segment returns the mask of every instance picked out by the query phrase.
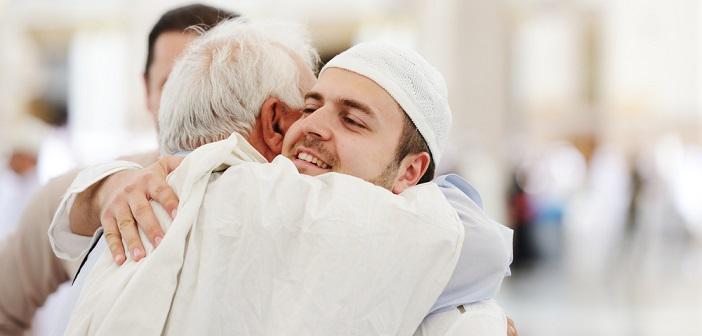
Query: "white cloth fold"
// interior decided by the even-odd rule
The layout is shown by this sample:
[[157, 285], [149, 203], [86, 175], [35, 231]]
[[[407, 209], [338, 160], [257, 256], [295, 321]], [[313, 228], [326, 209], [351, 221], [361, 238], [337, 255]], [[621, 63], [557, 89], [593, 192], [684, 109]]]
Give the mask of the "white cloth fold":
[[463, 336], [467, 335], [492, 336], [502, 336], [507, 335], [507, 323], [505, 313], [495, 300], [486, 300], [484, 301], [462, 305], [458, 308], [432, 314], [425, 319], [415, 333], [414, 336]]
[[[452, 277], [432, 308], [430, 313], [445, 311], [463, 305], [496, 298], [504, 278], [510, 274], [509, 266], [512, 260], [512, 230], [490, 219], [484, 212], [480, 195], [467, 181], [456, 175], [451, 174], [437, 177], [435, 182], [451, 205], [457, 212], [464, 226], [465, 237], [461, 254]], [[67, 193], [54, 219], [56, 229], [50, 232], [50, 239], [54, 246], [68, 246], [72, 247], [73, 258], [84, 256], [94, 241], [71, 233], [68, 226], [69, 204], [73, 204], [77, 191]], [[109, 172], [135, 168], [139, 166], [125, 160], [92, 166], [76, 178], [74, 185], [81, 186], [75, 190], [80, 191], [99, 181]], [[94, 261], [81, 268], [82, 274], [90, 273]], [[63, 241], [55, 236], [55, 232], [61, 232], [60, 237], [70, 237], [73, 243]], [[103, 229], [98, 229], [94, 237], [99, 237]]]
[[437, 178], [435, 182], [451, 205], [457, 212], [464, 227], [465, 239], [459, 260], [448, 284], [432, 308], [431, 312], [438, 312], [454, 308], [458, 306], [496, 298], [504, 278], [510, 275], [509, 267], [512, 261], [512, 230], [503, 225], [492, 220], [488, 217], [480, 206], [481, 202], [479, 194], [464, 180], [456, 175], [446, 175]]
[[122, 267], [115, 266], [107, 253], [102, 256], [88, 278], [66, 333], [72, 335], [89, 334], [188, 335], [192, 334], [293, 335], [412, 335], [447, 283], [460, 254], [464, 231], [457, 214], [434, 183], [422, 185], [398, 195], [351, 176], [333, 173], [315, 177], [300, 175], [288, 159], [279, 156], [270, 164], [257, 164], [264, 159], [240, 136], [235, 134], [227, 140], [203, 146], [187, 157], [169, 179], [180, 199], [178, 214], [171, 226], [162, 207], [153, 203], [157, 215], [168, 232], [156, 251], [143, 239], [150, 256], [137, 263], [129, 261]]

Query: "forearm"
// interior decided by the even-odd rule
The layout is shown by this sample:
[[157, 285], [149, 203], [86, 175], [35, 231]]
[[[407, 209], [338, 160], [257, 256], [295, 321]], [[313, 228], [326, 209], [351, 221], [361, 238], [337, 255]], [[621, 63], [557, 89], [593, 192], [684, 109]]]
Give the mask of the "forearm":
[[100, 201], [100, 190], [108, 187], [106, 177], [127, 169], [140, 168], [139, 164], [123, 161], [116, 161], [95, 166], [82, 170], [73, 181], [61, 200], [49, 228], [49, 236], [55, 254], [60, 258], [68, 260], [76, 260], [83, 254], [90, 245], [91, 240], [89, 236], [93, 235], [100, 224], [98, 205]]
[[69, 214], [70, 228], [73, 233], [85, 236], [92, 236], [96, 230], [100, 227], [100, 212], [99, 208], [100, 200], [100, 187], [103, 186], [104, 182], [107, 178], [106, 178], [78, 194], [73, 205], [70, 210]]
[[121, 160], [94, 166], [81, 171], [65, 195], [52, 223], [49, 232], [56, 255], [63, 259], [74, 260], [86, 252], [85, 245], [92, 240], [86, 237], [92, 236], [94, 240], [101, 227], [117, 264], [121, 264], [125, 259], [125, 252], [122, 246], [126, 242], [133, 259], [138, 260], [145, 255], [143, 246], [137, 228], [137, 224], [145, 233], [152, 244], [156, 247], [163, 237], [162, 227], [154, 215], [149, 202], [153, 200], [161, 204], [172, 214], [177, 208], [178, 198], [166, 181], [166, 177], [178, 164], [183, 159], [179, 157], [165, 157], [144, 169], [139, 163]]

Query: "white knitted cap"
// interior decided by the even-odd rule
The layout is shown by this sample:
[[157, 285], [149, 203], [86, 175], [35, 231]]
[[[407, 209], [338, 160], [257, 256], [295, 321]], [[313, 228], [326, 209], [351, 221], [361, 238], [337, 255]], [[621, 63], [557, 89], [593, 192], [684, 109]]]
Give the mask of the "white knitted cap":
[[434, 162], [438, 166], [442, 152], [446, 145], [452, 122], [452, 115], [448, 102], [447, 88], [443, 76], [419, 54], [412, 50], [384, 43], [367, 42], [358, 44], [343, 52], [329, 61], [321, 71], [320, 76], [327, 68], [338, 68], [348, 70], [368, 78], [372, 80], [388, 92], [407, 114], [427, 143]]

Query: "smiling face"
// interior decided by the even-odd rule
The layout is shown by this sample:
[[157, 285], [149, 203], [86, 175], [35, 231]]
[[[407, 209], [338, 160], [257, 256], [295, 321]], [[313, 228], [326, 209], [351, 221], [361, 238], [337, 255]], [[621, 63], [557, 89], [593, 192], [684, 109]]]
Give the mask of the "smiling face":
[[338, 172], [355, 176], [389, 189], [394, 185], [398, 176], [399, 163], [394, 160], [405, 118], [404, 112], [391, 96], [373, 81], [365, 77], [346, 70], [331, 68], [323, 72], [316, 84], [306, 96], [302, 118], [292, 125], [286, 134], [283, 146], [283, 154], [294, 162], [301, 174], [317, 175], [329, 172]]

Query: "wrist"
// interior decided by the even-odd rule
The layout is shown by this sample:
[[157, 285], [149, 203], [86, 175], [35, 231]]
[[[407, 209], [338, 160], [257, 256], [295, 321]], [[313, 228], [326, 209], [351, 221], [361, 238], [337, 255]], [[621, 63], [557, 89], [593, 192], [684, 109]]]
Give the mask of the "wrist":
[[78, 194], [75, 201], [70, 214], [70, 226], [73, 233], [86, 236], [92, 236], [101, 224], [100, 219], [102, 206], [106, 198], [106, 192], [104, 186], [106, 181], [111, 178], [114, 174], [102, 179]]
[[94, 192], [96, 184], [77, 194], [69, 215], [71, 231], [76, 234], [86, 236], [92, 236], [100, 224], [99, 215], [99, 207], [96, 207]]
[[105, 203], [107, 195], [107, 188], [103, 188], [109, 183], [107, 181], [114, 177], [116, 175], [120, 173], [118, 173], [108, 176], [97, 182], [86, 191], [87, 193], [86, 197], [89, 201], [89, 210], [91, 213], [91, 217], [95, 217], [99, 218], [101, 214], [102, 205]]

